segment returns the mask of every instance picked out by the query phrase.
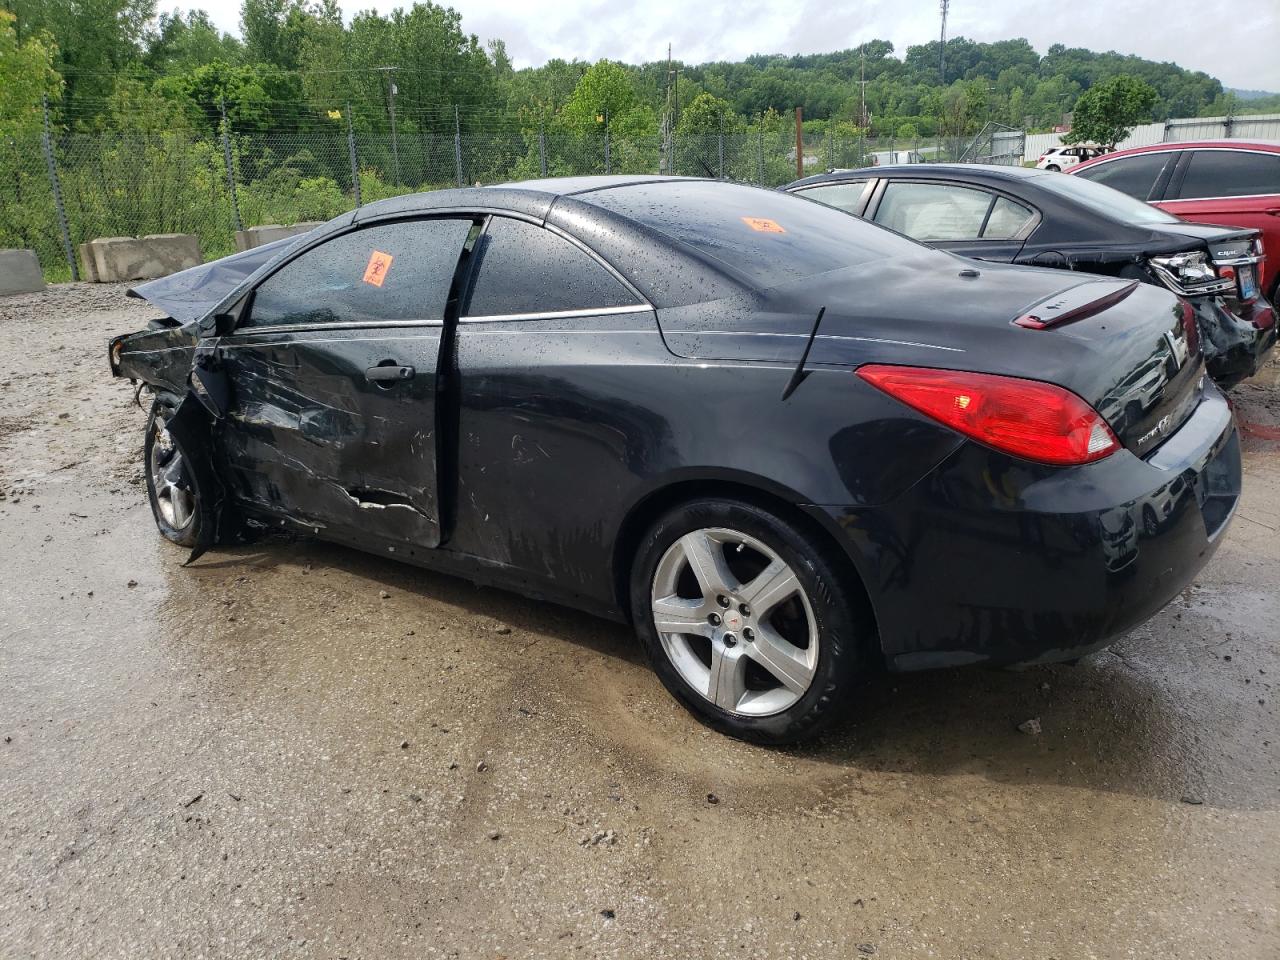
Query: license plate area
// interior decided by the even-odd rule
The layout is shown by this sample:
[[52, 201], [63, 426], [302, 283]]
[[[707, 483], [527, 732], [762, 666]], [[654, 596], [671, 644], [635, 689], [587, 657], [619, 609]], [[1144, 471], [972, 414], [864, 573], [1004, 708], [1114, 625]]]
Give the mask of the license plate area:
[[1258, 285], [1254, 264], [1244, 264], [1236, 268], [1236, 272], [1240, 298], [1244, 300], [1252, 300], [1258, 296]]

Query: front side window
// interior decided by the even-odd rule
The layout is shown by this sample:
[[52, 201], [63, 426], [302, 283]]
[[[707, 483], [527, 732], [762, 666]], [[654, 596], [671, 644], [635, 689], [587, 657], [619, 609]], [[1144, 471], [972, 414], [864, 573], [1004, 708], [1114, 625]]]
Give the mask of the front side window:
[[1176, 152], [1155, 152], [1134, 155], [1083, 169], [1074, 175], [1110, 187], [1138, 200], [1144, 201], [1148, 199], [1157, 180], [1168, 162], [1176, 156]]
[[799, 195], [856, 215], [859, 211], [867, 180], [855, 181], [827, 184], [797, 191]]
[[889, 182], [874, 216], [875, 222], [923, 242], [974, 240], [981, 238], [982, 228], [993, 196], [985, 191], [949, 184]]
[[464, 317], [552, 313], [631, 306], [639, 301], [607, 268], [574, 244], [549, 230], [527, 222], [503, 217], [493, 217], [476, 245], [475, 278]]
[[442, 322], [458, 258], [473, 223], [467, 219], [426, 219], [376, 225], [337, 236], [295, 258], [262, 282], [255, 290], [249, 314], [240, 326], [254, 329], [274, 326], [411, 321]]
[[1185, 199], [1280, 194], [1280, 155], [1226, 150], [1197, 150], [1192, 153], [1176, 199]]

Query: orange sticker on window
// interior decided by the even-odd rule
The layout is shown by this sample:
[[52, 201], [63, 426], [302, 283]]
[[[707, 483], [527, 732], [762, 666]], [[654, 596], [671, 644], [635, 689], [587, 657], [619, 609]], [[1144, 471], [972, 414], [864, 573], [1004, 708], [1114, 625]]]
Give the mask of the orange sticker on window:
[[740, 219], [745, 223], [753, 230], [760, 232], [775, 233], [783, 234], [787, 231], [774, 220], [765, 218], [749, 217], [744, 216]]
[[392, 255], [375, 250], [371, 255], [362, 278], [363, 282], [378, 287], [382, 286], [394, 258]]

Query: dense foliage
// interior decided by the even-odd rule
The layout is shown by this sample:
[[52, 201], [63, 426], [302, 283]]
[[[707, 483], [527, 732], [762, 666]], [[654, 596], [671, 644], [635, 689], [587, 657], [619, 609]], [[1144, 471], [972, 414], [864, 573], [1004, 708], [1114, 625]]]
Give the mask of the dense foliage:
[[[656, 131], [669, 103], [667, 62], [600, 66], [559, 60], [515, 71], [500, 39], [485, 45], [465, 32], [457, 11], [428, 2], [382, 14], [364, 11], [346, 25], [335, 0], [242, 0], [242, 39], [218, 32], [204, 11], [155, 15], [156, 0], [0, 0], [16, 17], [13, 43], [49, 51], [64, 95], [54, 104], [59, 120], [87, 127], [217, 123], [221, 100], [237, 129], [284, 132], [321, 127], [346, 106], [368, 130], [388, 127], [393, 88], [397, 121], [410, 130], [452, 130], [456, 108], [462, 128], [560, 125], [580, 132], [606, 121], [623, 132]], [[693, 109], [700, 130], [714, 114], [715, 127], [753, 123], [771, 111], [784, 115], [800, 105], [809, 121], [866, 126], [871, 136], [965, 134], [988, 122], [1045, 130], [1061, 123], [1083, 93], [1096, 84], [1122, 74], [1142, 80], [1156, 92], [1139, 121], [1195, 115], [1211, 110], [1266, 108], [1268, 100], [1229, 102], [1219, 81], [1203, 73], [1129, 56], [1052, 46], [1042, 57], [1023, 38], [982, 44], [959, 37], [947, 41], [945, 78], [939, 78], [939, 42], [910, 47], [899, 57], [889, 41], [871, 40], [859, 49], [800, 56], [756, 55], [739, 62], [674, 65], [676, 116]], [[31, 84], [13, 85], [24, 61], [5, 60], [0, 82], [17, 96], [31, 95]], [[865, 78], [865, 112], [859, 81]]]
[[[542, 175], [664, 171], [721, 176], [777, 186], [804, 169], [870, 164], [877, 152], [904, 148], [940, 158], [967, 156], [986, 123], [1050, 130], [1116, 84], [1143, 84], [1152, 92], [1133, 102], [1124, 122], [1271, 108], [1268, 97], [1234, 100], [1216, 79], [1175, 65], [1054, 45], [1042, 56], [1024, 38], [983, 44], [956, 37], [946, 44], [946, 78], [939, 77], [939, 43], [908, 47], [900, 56], [886, 40], [832, 53], [797, 56], [756, 55], [739, 62], [626, 64], [556, 60], [517, 71], [499, 38], [485, 43], [465, 32], [459, 12], [427, 1], [381, 14], [368, 9], [345, 24], [336, 0], [241, 0], [241, 38], [220, 32], [202, 10], [157, 14], [156, 0], [0, 0], [0, 246], [33, 247], [51, 279], [69, 275], [68, 247], [94, 237], [176, 231], [198, 233], [207, 257], [230, 252], [236, 224], [327, 219], [358, 202], [467, 181], [491, 182]], [[57, 215], [49, 161], [57, 168], [67, 224]], [[795, 155], [794, 109], [804, 110], [803, 156]], [[45, 141], [44, 101], [52, 119]]]

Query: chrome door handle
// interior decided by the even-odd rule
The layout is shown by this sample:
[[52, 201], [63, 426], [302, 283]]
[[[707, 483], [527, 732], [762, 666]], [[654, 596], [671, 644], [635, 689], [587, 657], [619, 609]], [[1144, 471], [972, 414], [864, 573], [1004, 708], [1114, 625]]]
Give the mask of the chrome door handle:
[[367, 368], [365, 374], [368, 381], [378, 383], [386, 383], [412, 379], [415, 375], [417, 370], [412, 366], [387, 363]]

